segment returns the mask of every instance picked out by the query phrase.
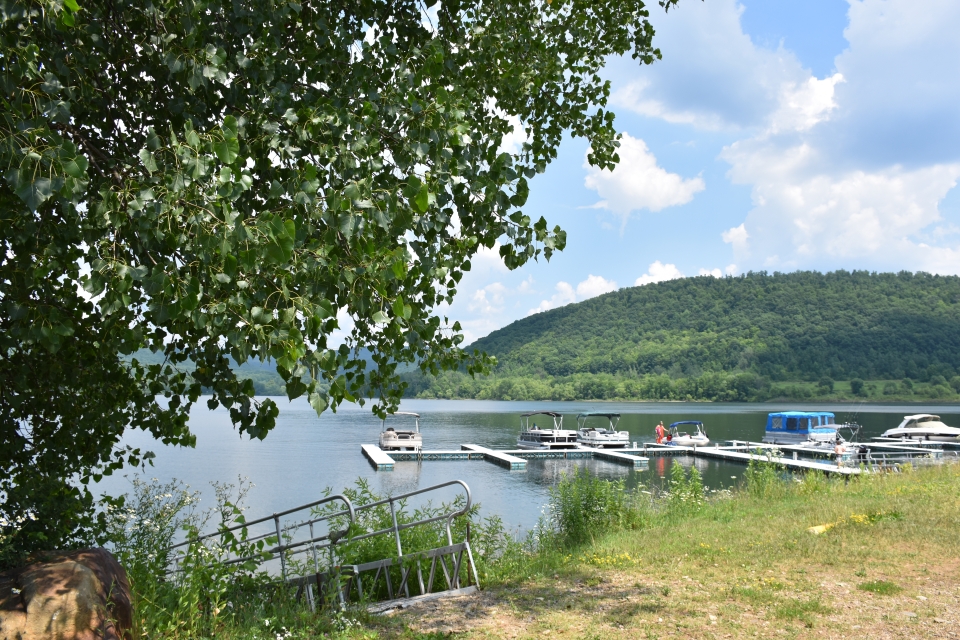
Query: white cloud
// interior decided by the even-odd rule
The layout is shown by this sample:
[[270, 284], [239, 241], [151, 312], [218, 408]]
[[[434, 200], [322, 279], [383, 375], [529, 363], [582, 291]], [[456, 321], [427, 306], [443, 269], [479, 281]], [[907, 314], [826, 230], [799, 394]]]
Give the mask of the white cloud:
[[703, 276], [711, 276], [715, 278], [720, 278], [724, 275], [719, 268], [715, 268], [710, 270], [704, 268], [700, 268], [698, 274], [698, 275]]
[[578, 300], [585, 300], [599, 295], [617, 290], [617, 285], [615, 281], [607, 280], [600, 276], [596, 276], [591, 274], [588, 278], [577, 285], [576, 292]]
[[477, 311], [484, 315], [488, 315], [498, 313], [503, 310], [504, 298], [507, 288], [501, 282], [495, 282], [475, 291], [471, 302], [467, 308], [471, 311]]
[[635, 282], [635, 286], [640, 286], [684, 277], [684, 275], [673, 263], [663, 264], [658, 260], [651, 264], [648, 269], [647, 273], [639, 277]]
[[560, 280], [555, 287], [556, 292], [549, 300], [544, 300], [535, 308], [529, 310], [527, 315], [538, 313], [572, 303], [576, 301], [576, 290], [568, 283]]
[[837, 73], [832, 76], [821, 80], [811, 76], [804, 82], [786, 82], [781, 86], [778, 109], [771, 116], [768, 131], [774, 133], [785, 131], [804, 131], [827, 119], [832, 111], [838, 108], [834, 98], [836, 85], [844, 81], [843, 74]]
[[526, 315], [530, 315], [576, 302], [588, 299], [617, 290], [617, 283], [599, 276], [590, 274], [586, 279], [582, 281], [575, 287], [564, 281], [558, 282], [555, 288], [556, 292], [550, 299], [544, 300], [535, 308], [529, 310]]
[[620, 162], [613, 171], [599, 169], [591, 166], [585, 161], [583, 166], [588, 170], [584, 186], [595, 191], [604, 199], [593, 206], [607, 209], [621, 216], [625, 221], [630, 212], [645, 209], [656, 212], [668, 207], [685, 204], [691, 201], [694, 195], [705, 188], [704, 181], [699, 177], [688, 179], [657, 166], [657, 161], [643, 140], [624, 133], [619, 150]]
[[732, 244], [735, 251], [738, 252], [742, 252], [746, 250], [747, 242], [749, 238], [749, 234], [745, 227], [745, 223], [742, 223], [738, 226], [722, 232], [721, 237], [724, 243]]
[[738, 271], [738, 268], [736, 264], [729, 264], [725, 269], [725, 273], [728, 275], [736, 275]]
[[492, 248], [481, 246], [477, 252], [471, 259], [471, 273], [500, 272], [506, 273], [510, 270], [505, 266], [499, 253], [500, 243], [496, 242]]
[[740, 17], [745, 8], [736, 0], [711, 0], [707, 2], [681, 3], [667, 14], [653, 12], [652, 20], [656, 29], [656, 44], [665, 54], [663, 59], [637, 73], [631, 62], [625, 60], [614, 65], [614, 74], [629, 74], [630, 81], [619, 84], [612, 97], [613, 105], [673, 123], [688, 124], [702, 130], [735, 129], [763, 126], [777, 109], [785, 87], [802, 87], [810, 76], [793, 53], [782, 48], [771, 50], [755, 46], [741, 26]]

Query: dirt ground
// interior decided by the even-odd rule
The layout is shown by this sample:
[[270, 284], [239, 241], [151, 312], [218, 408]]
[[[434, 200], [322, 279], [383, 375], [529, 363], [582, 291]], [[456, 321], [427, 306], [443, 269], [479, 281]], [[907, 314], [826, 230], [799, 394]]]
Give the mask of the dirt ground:
[[901, 592], [884, 596], [857, 587], [865, 579], [845, 573], [842, 577], [809, 568], [803, 573], [785, 570], [753, 576], [748, 585], [737, 585], [710, 571], [692, 575], [663, 575], [653, 579], [635, 571], [607, 571], [602, 578], [555, 578], [514, 588], [489, 589], [473, 595], [421, 604], [393, 615], [404, 636], [424, 634], [471, 638], [666, 638], [811, 638], [960, 638], [960, 583], [956, 562], [951, 566], [907, 568], [895, 578]]

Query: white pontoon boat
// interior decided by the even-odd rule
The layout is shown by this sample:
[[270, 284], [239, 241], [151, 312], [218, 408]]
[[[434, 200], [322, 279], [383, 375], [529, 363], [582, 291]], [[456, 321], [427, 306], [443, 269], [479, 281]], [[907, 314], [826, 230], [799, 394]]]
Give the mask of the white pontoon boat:
[[[578, 414], [577, 441], [583, 446], [595, 448], [623, 448], [629, 446], [629, 432], [615, 430], [621, 414], [616, 413], [590, 412]], [[597, 427], [587, 426], [587, 421], [592, 418], [605, 418], [608, 423], [607, 427]]]
[[[539, 411], [521, 414], [521, 432], [518, 438], [518, 448], [523, 449], [537, 449], [541, 450], [562, 449], [573, 449], [578, 448], [576, 431], [562, 428], [563, 414], [549, 411]], [[538, 417], [543, 421], [549, 421], [550, 426], [538, 427], [535, 421]]]
[[407, 416], [413, 417], [415, 421], [413, 429], [401, 430], [386, 426], [387, 420], [383, 421], [379, 442], [380, 448], [385, 451], [389, 450], [402, 451], [406, 450], [419, 451], [422, 449], [422, 436], [419, 429], [419, 421], [420, 415], [415, 413], [399, 411], [393, 414], [388, 414], [388, 417]]

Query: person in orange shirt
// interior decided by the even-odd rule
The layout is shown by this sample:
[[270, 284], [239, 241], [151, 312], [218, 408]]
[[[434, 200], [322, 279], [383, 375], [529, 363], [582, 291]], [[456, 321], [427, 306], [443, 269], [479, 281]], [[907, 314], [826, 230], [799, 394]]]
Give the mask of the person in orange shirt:
[[665, 429], [663, 425], [662, 421], [655, 427], [656, 439], [656, 444], [662, 444], [665, 433]]

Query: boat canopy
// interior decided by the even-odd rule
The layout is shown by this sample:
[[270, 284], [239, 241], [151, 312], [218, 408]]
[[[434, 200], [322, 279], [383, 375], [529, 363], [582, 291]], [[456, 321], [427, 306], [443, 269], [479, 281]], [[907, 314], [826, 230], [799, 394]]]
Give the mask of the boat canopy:
[[[524, 432], [535, 429], [544, 430], [562, 430], [563, 414], [553, 411], [534, 411], [521, 414], [521, 431]], [[539, 415], [547, 416], [551, 418], [553, 423], [552, 427], [538, 428], [535, 422], [531, 428], [530, 419]]]
[[817, 429], [836, 429], [835, 414], [831, 412], [815, 412], [788, 411], [784, 412], [769, 413], [766, 427], [766, 431], [778, 431], [805, 432]]
[[702, 427], [703, 423], [700, 421], [680, 421], [669, 424], [669, 428], [673, 428], [682, 425], [697, 425]]
[[[415, 431], [419, 433], [419, 423], [420, 415], [416, 413], [410, 412], [398, 411], [391, 414], [387, 414], [387, 417], [404, 416], [409, 416], [415, 418]], [[391, 430], [396, 430], [391, 427], [386, 427], [386, 418], [382, 422], [382, 431]]]
[[586, 412], [578, 415], [577, 419], [578, 423], [578, 429], [583, 429], [587, 419], [596, 417], [607, 418], [611, 430], [614, 430], [621, 416], [619, 413], [603, 412]]

